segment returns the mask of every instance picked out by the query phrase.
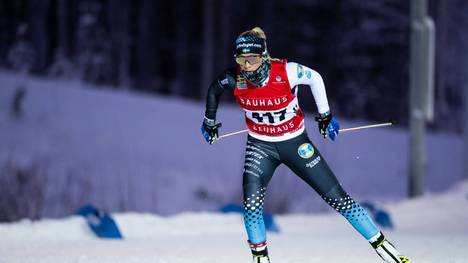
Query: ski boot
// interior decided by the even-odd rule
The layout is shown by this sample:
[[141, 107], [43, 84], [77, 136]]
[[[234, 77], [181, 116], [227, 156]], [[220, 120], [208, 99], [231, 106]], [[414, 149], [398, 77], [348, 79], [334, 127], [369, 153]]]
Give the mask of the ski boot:
[[410, 263], [410, 260], [405, 256], [400, 254], [400, 252], [396, 250], [396, 249], [384, 236], [380, 231], [377, 235], [370, 239], [370, 242], [372, 246], [376, 251], [377, 253], [385, 262], [390, 263]]
[[270, 263], [270, 262], [268, 254], [267, 246], [266, 242], [264, 242], [257, 244], [252, 244], [249, 240], [249, 245], [252, 253], [253, 259], [253, 263]]

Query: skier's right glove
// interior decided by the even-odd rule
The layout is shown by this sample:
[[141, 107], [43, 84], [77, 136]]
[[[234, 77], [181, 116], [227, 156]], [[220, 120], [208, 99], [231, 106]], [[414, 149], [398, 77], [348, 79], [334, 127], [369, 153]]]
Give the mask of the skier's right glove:
[[223, 125], [220, 123], [216, 123], [215, 120], [204, 117], [203, 124], [202, 122], [201, 130], [202, 134], [207, 142], [211, 145], [215, 143], [218, 139], [218, 129]]

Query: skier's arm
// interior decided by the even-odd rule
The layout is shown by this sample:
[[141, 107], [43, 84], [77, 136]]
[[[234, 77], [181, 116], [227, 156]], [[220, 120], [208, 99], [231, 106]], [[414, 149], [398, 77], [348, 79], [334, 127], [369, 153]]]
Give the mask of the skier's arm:
[[221, 126], [221, 123], [216, 123], [216, 114], [219, 103], [220, 95], [226, 90], [233, 90], [235, 86], [235, 75], [233, 69], [229, 69], [224, 72], [216, 79], [212, 82], [208, 90], [205, 113], [201, 128], [201, 132], [205, 139], [209, 144], [213, 144], [218, 138], [218, 130]]
[[206, 101], [205, 117], [209, 119], [216, 120], [216, 114], [220, 98], [220, 97], [225, 90], [233, 91], [235, 84], [235, 71], [232, 69], [228, 69], [217, 77], [210, 85], [208, 91]]
[[293, 88], [299, 85], [307, 85], [310, 87], [316, 103], [319, 114], [315, 119], [318, 123], [319, 132], [326, 138], [328, 135], [333, 141], [339, 132], [339, 124], [331, 113], [328, 102], [324, 83], [322, 78], [319, 73], [305, 66], [290, 61], [286, 66], [289, 81], [292, 89]]
[[289, 62], [286, 66], [289, 81], [292, 89], [298, 85], [306, 85], [310, 87], [316, 103], [319, 114], [324, 114], [330, 111], [328, 102], [324, 83], [321, 75], [317, 72], [307, 67], [294, 62]]

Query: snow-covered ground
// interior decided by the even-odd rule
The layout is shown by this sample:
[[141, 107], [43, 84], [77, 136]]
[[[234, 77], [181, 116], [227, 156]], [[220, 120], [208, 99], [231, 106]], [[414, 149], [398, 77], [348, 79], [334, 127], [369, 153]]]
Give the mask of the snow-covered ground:
[[[105, 263], [109, 262], [134, 263], [138, 262], [167, 263], [232, 263], [251, 262], [241, 219], [240, 214], [201, 213], [184, 213], [173, 216], [163, 217], [152, 214], [126, 213], [114, 215], [125, 240], [106, 240], [96, 238], [88, 228], [83, 218], [76, 216], [61, 219], [34, 221], [25, 220], [14, 223], [0, 223], [0, 262], [17, 263]], [[409, 256], [413, 263], [468, 263], [468, 182], [463, 182], [446, 193], [426, 195], [421, 198], [388, 204], [384, 208], [391, 212], [395, 226], [394, 230], [383, 230], [399, 249]], [[276, 218], [280, 233], [269, 233], [269, 246], [272, 262], [281, 263], [311, 263], [316, 262], [339, 263], [368, 263], [381, 262], [364, 239], [338, 214], [332, 212], [315, 215], [301, 214], [280, 216]]]

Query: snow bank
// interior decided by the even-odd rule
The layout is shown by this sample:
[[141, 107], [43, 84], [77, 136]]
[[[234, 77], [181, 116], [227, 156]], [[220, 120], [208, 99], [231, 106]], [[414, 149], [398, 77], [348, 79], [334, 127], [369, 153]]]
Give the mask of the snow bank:
[[[112, 262], [131, 263], [135, 262], [180, 263], [197, 263], [218, 262], [229, 263], [250, 262], [249, 252], [240, 214], [196, 213], [183, 213], [173, 216], [161, 216], [152, 214], [130, 213], [121, 213], [114, 216], [125, 238], [124, 240], [106, 240], [96, 238], [87, 227], [84, 219], [76, 216], [59, 219], [35, 221], [25, 220], [14, 223], [0, 223], [0, 262], [66, 263], [70, 262], [91, 263]], [[431, 194], [414, 200], [388, 203], [385, 208], [392, 212], [396, 227], [393, 231], [383, 230], [400, 250], [409, 256], [412, 262], [437, 263], [443, 262], [458, 263], [466, 263], [468, 258], [467, 246], [468, 222], [468, 181], [463, 182], [444, 194]], [[338, 214], [330, 212], [316, 215], [300, 214], [277, 216], [277, 222], [281, 231], [275, 234], [269, 233], [269, 250], [273, 262], [294, 263], [300, 262], [365, 263], [382, 262], [364, 239]]]

